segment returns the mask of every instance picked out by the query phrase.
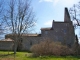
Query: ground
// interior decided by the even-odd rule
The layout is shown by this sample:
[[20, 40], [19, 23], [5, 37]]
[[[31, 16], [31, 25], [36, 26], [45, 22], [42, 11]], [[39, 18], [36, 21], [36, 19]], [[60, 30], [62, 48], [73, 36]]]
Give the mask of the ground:
[[4, 51], [0, 51], [0, 60], [80, 60], [80, 56], [48, 56], [40, 57], [42, 56], [38, 57], [28, 57], [27, 54], [31, 54], [32, 53], [24, 52], [17, 52], [16, 57], [15, 55], [15, 59], [14, 56], [13, 52]]

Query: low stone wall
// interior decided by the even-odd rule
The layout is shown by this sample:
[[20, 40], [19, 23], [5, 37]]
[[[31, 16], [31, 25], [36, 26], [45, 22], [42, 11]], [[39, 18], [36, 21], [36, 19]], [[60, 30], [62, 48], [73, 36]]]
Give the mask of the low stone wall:
[[13, 50], [13, 41], [0, 41], [0, 50]]
[[23, 41], [22, 42], [22, 50], [30, 50], [30, 49], [32, 45], [40, 43], [41, 37], [22, 37]]

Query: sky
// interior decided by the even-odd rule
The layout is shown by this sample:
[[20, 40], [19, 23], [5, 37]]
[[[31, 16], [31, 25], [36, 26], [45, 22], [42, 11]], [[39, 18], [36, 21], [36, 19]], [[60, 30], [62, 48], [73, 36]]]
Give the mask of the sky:
[[[64, 8], [67, 7], [68, 9], [74, 5], [72, 4], [76, 4], [80, 1], [78, 0], [33, 0], [32, 3], [33, 10], [35, 13], [37, 20], [35, 29], [35, 33], [40, 33], [40, 30], [41, 28], [50, 27], [52, 26], [52, 22], [53, 20], [58, 21], [64, 21]], [[76, 34], [80, 34], [78, 32], [78, 29], [76, 29]]]
[[[33, 11], [34, 11], [36, 16], [36, 20], [37, 20], [35, 28], [34, 33], [39, 33], [42, 31], [40, 30], [41, 28], [52, 27], [52, 22], [53, 20], [58, 21], [64, 21], [64, 8], [67, 7], [68, 9], [74, 5], [72, 4], [77, 4], [80, 0], [30, 0], [32, 1], [31, 6], [33, 7]], [[77, 28], [76, 33], [77, 34], [79, 35], [78, 31], [79, 31]], [[5, 1], [6, 1], [7, 0], [5, 0]]]

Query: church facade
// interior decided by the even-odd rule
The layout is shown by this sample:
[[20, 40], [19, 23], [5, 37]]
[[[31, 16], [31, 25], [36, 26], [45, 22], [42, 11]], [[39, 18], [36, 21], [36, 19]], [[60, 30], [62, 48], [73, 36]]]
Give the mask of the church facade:
[[[61, 43], [66, 45], [70, 47], [72, 47], [75, 42], [75, 36], [74, 27], [71, 20], [69, 15], [68, 10], [69, 9], [65, 8], [64, 17], [64, 22], [57, 22], [53, 20], [52, 25], [52, 27], [48, 28], [41, 28], [41, 34], [23, 34], [21, 38], [22, 40], [22, 46], [21, 50], [30, 50], [30, 49], [32, 45], [40, 43], [42, 41], [47, 40], [45, 39], [51, 40], [57, 42], [61, 42]], [[10, 38], [14, 40], [13, 36], [9, 34], [5, 36], [5, 39]]]

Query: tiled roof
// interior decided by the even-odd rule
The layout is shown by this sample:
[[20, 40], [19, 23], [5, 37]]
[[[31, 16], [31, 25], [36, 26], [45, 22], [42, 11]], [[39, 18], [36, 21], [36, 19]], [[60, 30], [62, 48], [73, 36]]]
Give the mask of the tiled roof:
[[22, 34], [22, 36], [39, 36], [39, 34]]
[[[22, 34], [22, 36], [40, 36], [42, 34]], [[9, 35], [13, 36], [11, 35], [15, 36], [12, 34], [8, 34], [5, 36], [11, 36]]]
[[6, 39], [4, 39], [0, 40], [1, 41], [14, 41], [12, 39], [8, 38]]

